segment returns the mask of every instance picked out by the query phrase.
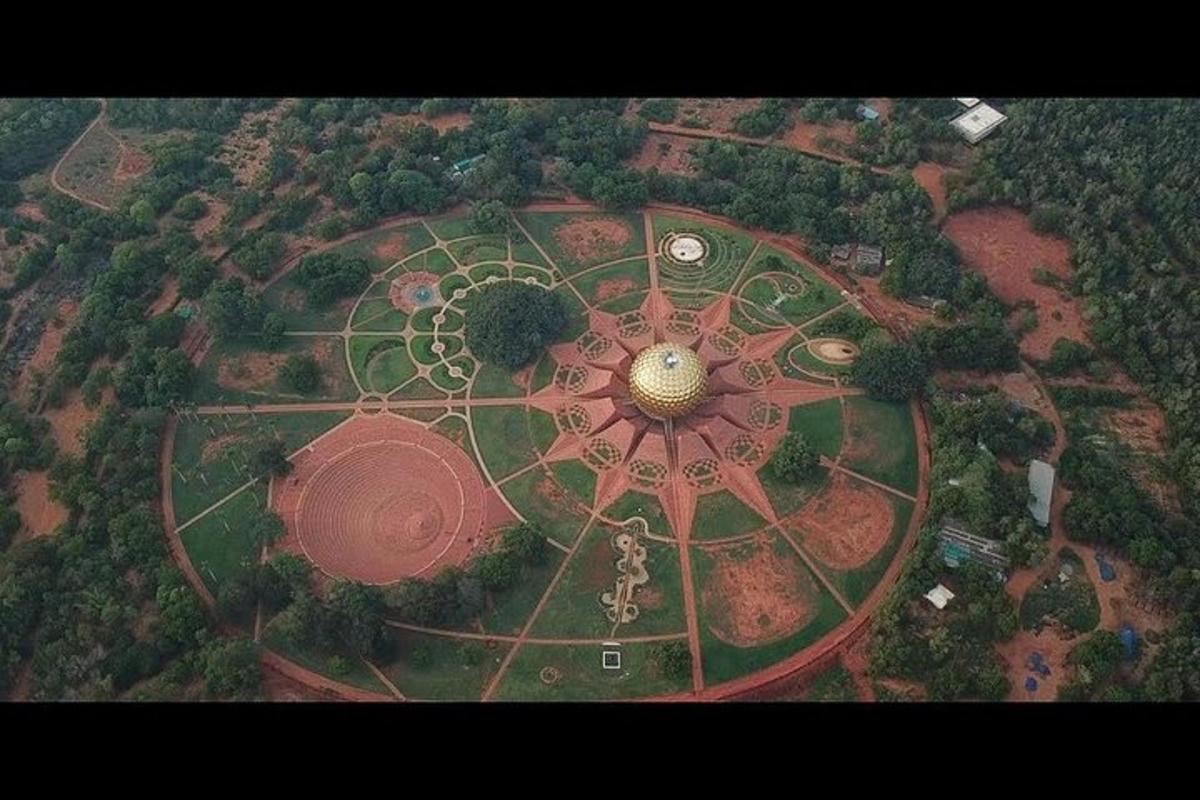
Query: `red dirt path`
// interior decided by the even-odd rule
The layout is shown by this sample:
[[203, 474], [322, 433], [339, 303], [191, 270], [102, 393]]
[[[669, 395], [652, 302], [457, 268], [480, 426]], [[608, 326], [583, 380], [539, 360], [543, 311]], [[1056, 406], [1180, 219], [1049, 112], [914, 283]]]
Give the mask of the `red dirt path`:
[[934, 208], [935, 220], [940, 220], [945, 217], [947, 210], [947, 193], [944, 181], [945, 175], [955, 170], [934, 162], [920, 162], [912, 171], [913, 178], [930, 197]]
[[[1038, 326], [1021, 340], [1021, 353], [1038, 361], [1048, 358], [1053, 344], [1059, 337], [1087, 342], [1086, 327], [1079, 302], [1054, 288], [1033, 282], [1033, 269], [1039, 266], [1066, 280], [1071, 276], [1069, 243], [1065, 240], [1039, 235], [1033, 231], [1026, 216], [1013, 208], [976, 208], [954, 214], [944, 224], [943, 233], [955, 244], [966, 263], [981, 272], [996, 295], [1008, 305], [1031, 299], [1036, 305]], [[1055, 311], [1062, 318], [1054, 319]]]

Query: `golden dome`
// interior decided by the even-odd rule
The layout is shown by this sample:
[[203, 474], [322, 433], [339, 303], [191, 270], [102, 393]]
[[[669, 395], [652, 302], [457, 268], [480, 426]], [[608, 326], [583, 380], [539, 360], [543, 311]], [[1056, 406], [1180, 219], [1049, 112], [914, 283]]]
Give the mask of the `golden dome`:
[[657, 418], [675, 418], [688, 414], [705, 399], [707, 388], [707, 371], [697, 354], [686, 346], [664, 343], [649, 347], [638, 354], [629, 371], [629, 388], [634, 403], [647, 415]]

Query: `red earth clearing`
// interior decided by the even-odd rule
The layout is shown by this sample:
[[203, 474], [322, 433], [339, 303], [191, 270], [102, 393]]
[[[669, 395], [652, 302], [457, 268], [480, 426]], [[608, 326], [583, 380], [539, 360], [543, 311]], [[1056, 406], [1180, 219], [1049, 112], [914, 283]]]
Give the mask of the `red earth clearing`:
[[942, 227], [943, 232], [956, 246], [965, 262], [982, 273], [995, 294], [1008, 305], [1030, 300], [1035, 303], [1038, 325], [1021, 340], [1021, 353], [1037, 361], [1048, 359], [1053, 343], [1061, 337], [1086, 343], [1086, 326], [1079, 303], [1058, 289], [1033, 282], [1034, 268], [1040, 267], [1067, 281], [1071, 275], [1069, 243], [1065, 240], [1037, 234], [1032, 229], [1026, 216], [1015, 209], [991, 207], [969, 210], [951, 215]]
[[357, 415], [312, 443], [292, 460], [296, 468], [288, 477], [272, 481], [272, 504], [288, 527], [283, 547], [298, 548], [327, 574], [373, 584], [391, 583], [407, 577], [436, 574], [443, 567], [461, 563], [482, 543], [487, 499], [483, 482], [471, 459], [457, 446], [415, 422], [385, 413], [372, 415]]
[[912, 171], [913, 178], [930, 197], [934, 208], [935, 220], [940, 220], [945, 217], [947, 209], [947, 193], [944, 181], [945, 174], [956, 171], [939, 163], [927, 161], [918, 164]]
[[53, 317], [47, 322], [41, 339], [33, 355], [23, 369], [18, 379], [16, 388], [17, 396], [27, 398], [32, 388], [35, 371], [45, 374], [49, 373], [63, 339], [78, 312], [78, 303], [73, 300], [65, 299], [60, 301]]
[[15, 479], [17, 498], [13, 508], [21, 515], [22, 526], [14, 538], [13, 544], [40, 536], [52, 534], [59, 525], [67, 521], [69, 515], [67, 510], [49, 497], [49, 480], [47, 471], [43, 471], [19, 473]]
[[120, 151], [120, 159], [114, 174], [114, 181], [123, 182], [136, 178], [148, 171], [152, 163], [149, 156], [135, 148], [122, 144]]
[[103, 390], [100, 402], [93, 408], [89, 409], [84, 402], [81, 391], [73, 388], [67, 394], [61, 408], [46, 407], [43, 414], [49, 423], [51, 432], [59, 450], [72, 455], [81, 455], [83, 451], [82, 437], [85, 429], [101, 415], [103, 408], [114, 400], [115, 393], [111, 385]]
[[178, 278], [174, 276], [169, 276], [166, 280], [162, 294], [152, 303], [148, 310], [147, 315], [152, 316], [157, 315], [165, 312], [171, 309], [179, 297], [179, 289]]
[[964, 391], [969, 388], [984, 385], [998, 388], [1010, 399], [1015, 400], [1028, 408], [1040, 410], [1046, 407], [1048, 400], [1024, 372], [1000, 373], [981, 373], [973, 371], [961, 371], [937, 370], [934, 374], [935, 381], [939, 387], [949, 391]]
[[789, 529], [798, 533], [805, 549], [823, 563], [837, 570], [853, 569], [868, 563], [884, 546], [892, 533], [895, 517], [894, 508], [882, 491], [840, 473], [835, 473], [830, 483], [787, 524]]
[[811, 150], [834, 155], [845, 155], [839, 145], [849, 145], [856, 141], [853, 122], [841, 120], [830, 123], [812, 123], [801, 121], [798, 116], [793, 126], [781, 135], [781, 144], [803, 150]]
[[680, 136], [658, 133], [648, 134], [638, 155], [629, 163], [641, 172], [654, 167], [662, 174], [692, 175], [695, 171], [689, 149], [695, 146], [695, 141]]
[[47, 222], [48, 219], [40, 206], [32, 202], [27, 201], [19, 204], [12, 209], [15, 213], [28, 219], [38, 222]]
[[632, 232], [627, 224], [615, 219], [599, 217], [585, 217], [562, 224], [554, 232], [555, 240], [564, 253], [577, 262], [586, 263], [618, 257], [632, 237]]
[[695, 118], [704, 121], [710, 130], [721, 131], [732, 131], [734, 118], [758, 107], [760, 101], [754, 99], [738, 98], [692, 98], [680, 100], [676, 124], [687, 118]]
[[701, 602], [712, 633], [723, 641], [741, 647], [759, 646], [783, 638], [800, 630], [816, 616], [818, 591], [812, 579], [795, 559], [778, 557], [769, 539], [757, 539], [710, 552], [714, 563], [702, 592]]

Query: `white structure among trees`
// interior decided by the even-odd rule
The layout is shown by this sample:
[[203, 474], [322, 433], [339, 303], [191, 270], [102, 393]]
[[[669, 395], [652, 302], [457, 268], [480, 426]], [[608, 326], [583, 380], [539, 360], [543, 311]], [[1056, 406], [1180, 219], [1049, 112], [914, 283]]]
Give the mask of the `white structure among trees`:
[[963, 114], [951, 121], [951, 125], [959, 131], [969, 143], [976, 144], [988, 135], [1007, 119], [1007, 116], [985, 103], [978, 103]]

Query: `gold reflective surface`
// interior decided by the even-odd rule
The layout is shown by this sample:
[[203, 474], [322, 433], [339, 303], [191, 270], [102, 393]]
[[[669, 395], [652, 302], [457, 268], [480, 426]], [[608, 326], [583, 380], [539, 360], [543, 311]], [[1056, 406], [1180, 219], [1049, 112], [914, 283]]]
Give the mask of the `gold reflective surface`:
[[649, 347], [637, 355], [629, 371], [629, 388], [632, 399], [644, 413], [657, 418], [676, 418], [688, 414], [705, 399], [707, 390], [707, 370], [693, 349], [680, 345], [663, 343]]

